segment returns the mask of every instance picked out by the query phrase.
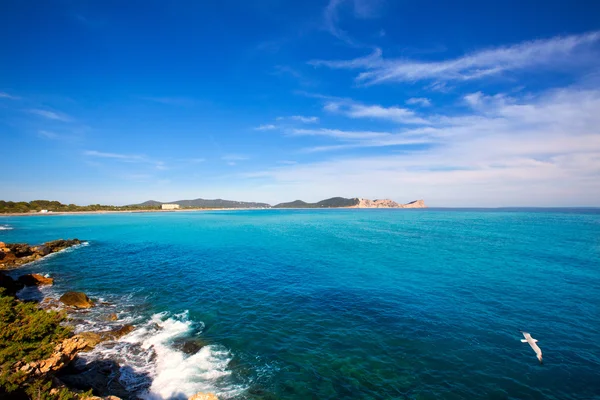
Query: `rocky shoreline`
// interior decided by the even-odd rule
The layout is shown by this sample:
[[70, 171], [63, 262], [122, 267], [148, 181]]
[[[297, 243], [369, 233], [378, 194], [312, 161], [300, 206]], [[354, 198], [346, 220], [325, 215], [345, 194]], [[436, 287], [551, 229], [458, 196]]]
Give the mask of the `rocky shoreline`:
[[[80, 352], [88, 352], [101, 343], [117, 340], [133, 331], [135, 327], [130, 324], [121, 324], [113, 329], [97, 332], [81, 332], [75, 335], [71, 333], [65, 339], [55, 342], [53, 351], [49, 357], [36, 361], [17, 360], [6, 372], [5, 363], [3, 373], [8, 372], [18, 377], [18, 388], [5, 393], [5, 389], [0, 385], [0, 398], [28, 398], [23, 387], [33, 385], [39, 382], [39, 386], [44, 388], [43, 399], [63, 398], [66, 392], [71, 399], [114, 400], [136, 398], [119, 382], [121, 367], [118, 363], [108, 360], [98, 361], [82, 367], [75, 364]], [[78, 239], [65, 240], [61, 239], [34, 246], [21, 243], [11, 244], [0, 243], [0, 287], [2, 296], [11, 296], [14, 310], [22, 303], [32, 302], [18, 299], [17, 294], [22, 288], [49, 285], [54, 284], [54, 279], [43, 275], [32, 273], [19, 276], [16, 279], [5, 273], [52, 254], [83, 243]], [[64, 319], [62, 325], [66, 325], [71, 332], [74, 330], [73, 322], [77, 313], [96, 306], [96, 302], [89, 298], [85, 293], [68, 291], [61, 295], [59, 299], [46, 298], [36, 303], [36, 307]], [[213, 393], [198, 393], [189, 398], [195, 400], [218, 400]], [[118, 322], [118, 315], [108, 313], [105, 320]]]

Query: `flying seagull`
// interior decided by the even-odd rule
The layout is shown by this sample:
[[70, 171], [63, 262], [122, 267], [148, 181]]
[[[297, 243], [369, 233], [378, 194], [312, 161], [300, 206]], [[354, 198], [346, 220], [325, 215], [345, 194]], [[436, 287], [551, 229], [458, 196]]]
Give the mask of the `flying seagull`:
[[536, 343], [539, 341], [533, 338], [532, 338], [530, 333], [521, 331], [525, 339], [521, 339], [521, 342], [529, 344], [536, 354], [538, 359], [541, 364], [542, 362], [542, 352], [541, 350]]

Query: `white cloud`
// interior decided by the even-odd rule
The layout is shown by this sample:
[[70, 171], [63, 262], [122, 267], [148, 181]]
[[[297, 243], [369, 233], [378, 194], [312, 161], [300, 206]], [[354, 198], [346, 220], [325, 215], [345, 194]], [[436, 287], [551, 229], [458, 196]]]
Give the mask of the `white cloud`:
[[5, 92], [0, 92], [0, 98], [3, 98], [13, 100], [19, 100], [20, 98], [16, 96], [11, 95]]
[[265, 124], [254, 128], [254, 130], [260, 131], [273, 130], [279, 128], [275, 125], [271, 124]]
[[[399, 152], [373, 156], [337, 156], [327, 160], [306, 164], [284, 165], [250, 174], [289, 196], [311, 200], [333, 196], [390, 197], [402, 202], [422, 198], [432, 205], [443, 206], [600, 206], [600, 112], [600, 89], [572, 88], [542, 92], [535, 96], [523, 94], [519, 98], [501, 94], [491, 96], [481, 93], [473, 94], [469, 112], [462, 115], [434, 115], [429, 117], [430, 125], [396, 132], [346, 131], [332, 129], [296, 130], [291, 134], [322, 136], [334, 141], [332, 145], [316, 147], [312, 151], [328, 151], [358, 147], [388, 147]], [[411, 150], [396, 146], [404, 141], [422, 142], [423, 146]]]
[[409, 98], [407, 101], [406, 99], [406, 104], [412, 105], [416, 105], [424, 107], [428, 107], [432, 105], [431, 100], [427, 98], [417, 97], [413, 98]]
[[39, 109], [30, 109], [29, 112], [31, 113], [48, 119], [61, 121], [66, 122], [71, 121], [71, 118], [69, 116], [51, 111]]
[[405, 124], [428, 124], [428, 121], [416, 115], [414, 111], [408, 109], [395, 106], [390, 107], [386, 107], [379, 105], [365, 105], [357, 103], [338, 101], [333, 101], [325, 103], [324, 110], [345, 115], [351, 118], [362, 118], [383, 119]]
[[305, 116], [295, 115], [296, 116], [291, 116], [290, 119], [304, 123], [308, 124], [311, 123], [317, 123], [319, 122], [319, 118], [315, 116], [308, 116], [310, 117]]
[[146, 162], [148, 161], [146, 157], [139, 155], [123, 154], [119, 153], [101, 152], [93, 150], [84, 151], [84, 155], [93, 157], [113, 159], [120, 160], [126, 162]]
[[445, 81], [458, 81], [473, 80], [500, 74], [505, 72], [544, 67], [552, 69], [576, 66], [587, 63], [594, 66], [598, 59], [597, 45], [600, 40], [600, 32], [597, 31], [579, 35], [559, 36], [548, 39], [528, 41], [517, 44], [478, 51], [453, 59], [441, 61], [420, 61], [404, 59], [383, 59], [381, 49], [376, 49], [371, 55], [350, 60], [332, 61], [310, 61], [314, 65], [321, 65], [336, 69], [355, 69], [364, 70], [355, 77], [357, 82], [368, 85], [390, 82], [413, 82], [422, 80]]
[[374, 18], [378, 16], [383, 0], [330, 0], [324, 11], [323, 17], [324, 29], [337, 38], [352, 46], [360, 46], [357, 42], [349, 36], [347, 32], [340, 28], [340, 17], [339, 17], [341, 9], [345, 4], [348, 4], [352, 11], [355, 18], [363, 19]]
[[39, 136], [42, 137], [49, 139], [56, 139], [60, 138], [60, 135], [56, 134], [56, 133], [44, 130], [37, 131]]

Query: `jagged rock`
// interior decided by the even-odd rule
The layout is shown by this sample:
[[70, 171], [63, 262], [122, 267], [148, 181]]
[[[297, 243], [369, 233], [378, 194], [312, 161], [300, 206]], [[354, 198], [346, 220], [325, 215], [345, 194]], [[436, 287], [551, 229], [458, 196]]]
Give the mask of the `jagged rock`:
[[100, 334], [93, 332], [83, 332], [78, 335], [78, 336], [82, 337], [86, 342], [87, 344], [85, 350], [88, 351], [93, 349], [96, 345], [104, 340]]
[[27, 274], [19, 277], [18, 281], [26, 286], [53, 285], [55, 279], [38, 274]]
[[135, 329], [132, 325], [123, 325], [121, 328], [113, 330], [100, 332], [83, 332], [78, 335], [87, 341], [86, 351], [93, 349], [96, 345], [102, 342], [110, 340], [117, 340], [121, 337], [129, 333]]
[[74, 292], [70, 291], [72, 292], [67, 292], [60, 297], [59, 300], [66, 305], [71, 306], [78, 308], [90, 308], [94, 306], [94, 302], [88, 298], [89, 297], [82, 292]]
[[15, 243], [13, 244], [6, 244], [5, 247], [9, 249], [17, 258], [25, 257], [33, 254], [34, 252], [32, 248], [28, 245], [23, 243]]
[[105, 340], [116, 340], [134, 330], [134, 326], [127, 324], [121, 327], [121, 328], [114, 330], [104, 332], [100, 332], [100, 334], [104, 339]]
[[39, 246], [31, 246], [22, 243], [10, 244], [6, 244], [0, 241], [0, 269], [12, 268], [20, 266], [30, 262], [38, 260], [49, 254], [57, 252], [81, 243], [80, 239], [65, 240], [61, 239], [59, 240], [51, 241]]
[[61, 239], [48, 242], [44, 243], [42, 247], [44, 252], [50, 251], [45, 255], [52, 253], [57, 252], [81, 243], [80, 239], [74, 238], [76, 239], [67, 240]]
[[200, 392], [190, 396], [188, 400], [218, 400], [218, 398], [215, 394], [211, 393], [206, 393]]
[[47, 359], [23, 365], [19, 369], [29, 375], [39, 376], [44, 375], [50, 372], [56, 372], [71, 362], [79, 351], [83, 350], [87, 345], [87, 341], [79, 335], [76, 335], [63, 341], [56, 346], [51, 356]]

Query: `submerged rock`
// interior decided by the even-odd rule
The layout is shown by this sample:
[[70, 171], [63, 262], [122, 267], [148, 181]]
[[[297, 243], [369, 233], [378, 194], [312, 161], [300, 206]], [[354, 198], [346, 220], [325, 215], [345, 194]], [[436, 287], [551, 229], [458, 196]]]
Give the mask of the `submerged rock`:
[[197, 338], [191, 339], [187, 338], [185, 339], [181, 339], [173, 341], [173, 347], [176, 349], [181, 351], [186, 354], [191, 355], [195, 354], [199, 351], [205, 346], [209, 344], [201, 339], [195, 339]]
[[19, 277], [18, 281], [26, 286], [34, 286], [49, 285], [53, 285], [55, 279], [38, 274], [27, 274]]
[[118, 319], [118, 317], [116, 313], [112, 313], [108, 315], [106, 319], [108, 320], [106, 321], [117, 321]]
[[94, 306], [94, 302], [83, 292], [74, 292], [70, 291], [62, 295], [59, 299], [62, 303], [68, 306], [72, 306], [78, 308], [90, 308]]

